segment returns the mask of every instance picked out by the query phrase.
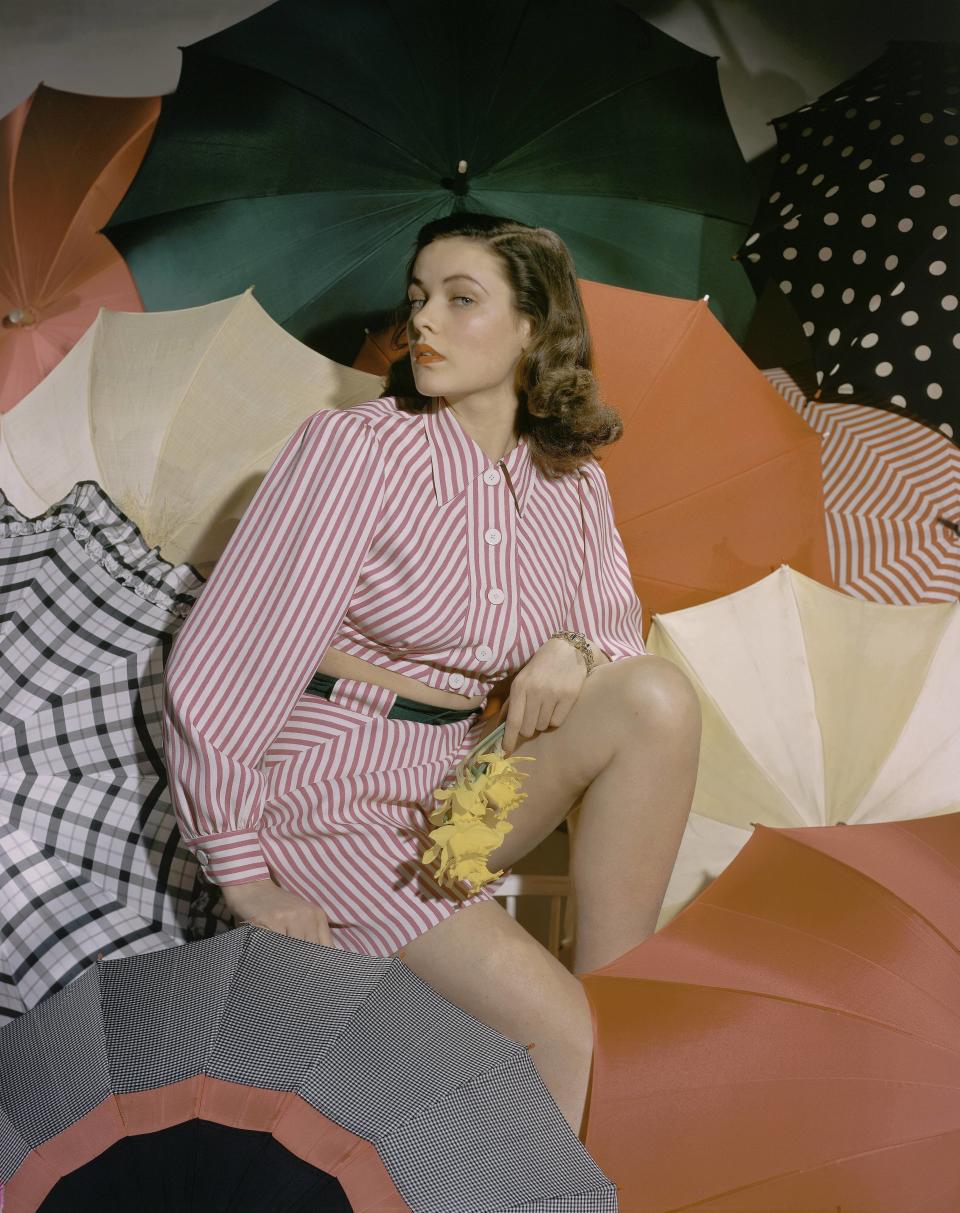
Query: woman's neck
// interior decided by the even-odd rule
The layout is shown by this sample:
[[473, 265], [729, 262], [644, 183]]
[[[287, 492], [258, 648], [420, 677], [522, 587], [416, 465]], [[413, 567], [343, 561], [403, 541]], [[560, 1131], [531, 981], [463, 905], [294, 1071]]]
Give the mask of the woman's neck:
[[438, 407], [450, 409], [464, 430], [481, 448], [491, 461], [495, 463], [504, 458], [517, 446], [519, 440], [516, 431], [516, 406], [512, 416], [507, 417], [491, 415], [488, 411], [477, 418], [475, 409], [473, 416], [460, 404], [454, 405], [445, 396], [437, 397]]

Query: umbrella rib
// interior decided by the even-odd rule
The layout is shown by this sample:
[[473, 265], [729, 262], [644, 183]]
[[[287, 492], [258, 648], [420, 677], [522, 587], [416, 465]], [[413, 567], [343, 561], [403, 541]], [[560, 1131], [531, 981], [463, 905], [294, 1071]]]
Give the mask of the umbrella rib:
[[507, 66], [512, 56], [521, 29], [526, 21], [530, 8], [531, 0], [525, 0], [523, 11], [515, 26], [510, 45], [502, 60], [501, 69], [495, 84], [489, 95], [489, 100], [482, 119], [477, 125], [474, 143], [470, 150], [470, 159], [473, 159], [481, 132], [490, 116], [494, 103], [506, 76]]
[[[15, 259], [17, 283], [22, 301], [27, 302], [25, 296], [25, 286], [23, 278], [23, 263], [17, 235], [17, 216], [14, 197], [14, 187], [15, 167], [19, 150], [22, 143], [24, 130], [29, 116], [29, 107], [18, 130], [16, 148], [12, 149], [10, 158], [11, 170], [7, 184], [8, 212], [10, 216], [11, 232]], [[32, 108], [34, 92], [26, 104]]]
[[[320, 96], [303, 87], [283, 78], [283, 85], [310, 98], [346, 119], [357, 127], [361, 128], [411, 159], [431, 175], [435, 173], [435, 169], [424, 161], [410, 148], [404, 146], [388, 136], [326, 98]], [[271, 80], [282, 79], [258, 67], [244, 63], [245, 69]], [[216, 59], [231, 66], [236, 66], [236, 61], [227, 59], [220, 55], [206, 53], [207, 58]]]

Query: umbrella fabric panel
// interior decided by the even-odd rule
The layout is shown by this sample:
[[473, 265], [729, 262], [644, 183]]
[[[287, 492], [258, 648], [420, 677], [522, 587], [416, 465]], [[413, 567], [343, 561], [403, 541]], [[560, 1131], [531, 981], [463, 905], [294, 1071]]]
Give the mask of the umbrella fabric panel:
[[825, 505], [831, 564], [838, 588], [859, 598], [896, 604], [951, 601], [960, 598], [960, 536], [949, 525], [960, 523], [960, 452], [952, 442], [896, 409], [891, 411], [848, 403], [809, 399], [791, 375], [781, 368], [770, 368], [763, 373], [805, 421], [823, 438], [822, 459]]
[[187, 567], [172, 568], [146, 548], [136, 531], [94, 484], [82, 484], [39, 519], [26, 519], [4, 502], [0, 508], [0, 686], [4, 705], [0, 717], [0, 818], [4, 831], [3, 868], [10, 880], [11, 900], [4, 904], [5, 993], [1, 994], [6, 1013], [16, 1013], [72, 978], [100, 952], [141, 951], [226, 927], [224, 910], [193, 908], [201, 880], [195, 862], [180, 842], [168, 795], [161, 749], [160, 718], [164, 659], [201, 583]]

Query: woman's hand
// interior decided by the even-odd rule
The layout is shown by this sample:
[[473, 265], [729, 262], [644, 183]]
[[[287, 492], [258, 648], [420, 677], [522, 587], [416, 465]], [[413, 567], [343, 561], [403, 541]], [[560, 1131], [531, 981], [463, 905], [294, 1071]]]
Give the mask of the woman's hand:
[[286, 935], [334, 947], [326, 913], [322, 909], [297, 895], [281, 888], [268, 878], [240, 884], [221, 886], [221, 893], [228, 907], [236, 918]]
[[537, 733], [562, 724], [579, 695], [587, 675], [585, 661], [575, 648], [562, 638], [552, 638], [543, 644], [513, 679], [509, 696], [502, 707], [493, 728], [506, 717], [506, 727], [502, 742], [503, 753], [509, 757], [517, 746], [519, 737], [530, 738]]

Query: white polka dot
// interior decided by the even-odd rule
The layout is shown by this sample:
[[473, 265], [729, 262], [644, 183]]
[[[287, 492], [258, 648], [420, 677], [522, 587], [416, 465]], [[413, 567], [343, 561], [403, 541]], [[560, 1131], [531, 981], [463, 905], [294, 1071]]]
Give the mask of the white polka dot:
[[829, 345], [834, 346], [838, 344], [841, 336], [841, 331], [837, 328], [832, 328], [829, 333], [827, 339]]
[[848, 395], [853, 394], [853, 385], [849, 383], [843, 383], [838, 386], [837, 390], [838, 394]]
[[941, 260], [936, 260], [929, 265], [929, 271], [932, 275], [939, 276], [945, 273], [947, 267], [945, 262]]
[[835, 375], [839, 369], [841, 363], [837, 362], [831, 367], [829, 372], [830, 376]]
[[792, 282], [789, 280], [781, 280], [779, 284], [781, 290], [785, 293], [790, 293], [792, 290]]
[[840, 187], [836, 185], [834, 185], [825, 192], [824, 196], [828, 198], [834, 196], [838, 192]]
[[872, 312], [876, 311], [881, 305], [882, 300], [880, 294], [875, 294], [868, 300], [868, 309]]
[[868, 130], [876, 130], [882, 125], [881, 120], [877, 119], [872, 119], [868, 125]]
[[787, 214], [794, 209], [794, 203], [789, 203], [780, 209], [779, 213], [782, 217]]
[[781, 191], [776, 191], [770, 195], [768, 201], [772, 204], [779, 200], [781, 196]]
[[818, 282], [813, 284], [810, 288], [811, 295], [815, 298], [821, 298], [824, 294], [824, 285]]
[[876, 216], [871, 213], [865, 213], [861, 218], [861, 224], [866, 228], [872, 228], [876, 223]]
[[845, 111], [844, 116], [849, 119], [857, 115], [858, 111], [855, 107], [851, 107]]
[[799, 225], [800, 221], [800, 217], [796, 216], [783, 224], [783, 230], [795, 230]]
[[910, 157], [910, 162], [915, 164], [922, 163], [926, 159], [925, 154], [921, 152], [916, 152], [918, 153], [913, 153]]
[[828, 226], [835, 226], [839, 221], [839, 214], [835, 212], [828, 212], [823, 217], [824, 224]]
[[853, 288], [845, 288], [842, 293], [841, 297], [843, 304], [850, 304], [855, 298], [855, 292]]
[[945, 422], [938, 427], [947, 437], [952, 438], [954, 433], [953, 428], [949, 423]]
[[824, 379], [824, 372], [818, 370], [815, 374], [816, 374], [816, 379], [818, 384], [822, 384]]
[[792, 246], [788, 246], [783, 249], [782, 255], [785, 260], [794, 260], [797, 256], [797, 248]]
[[873, 162], [871, 158], [867, 158], [859, 162], [858, 169], [862, 171], [872, 166]]
[[834, 137], [832, 134], [824, 137], [821, 142], [821, 146], [830, 146], [834, 141]]
[[911, 231], [913, 227], [913, 220], [908, 217], [904, 217], [899, 220], [897, 226], [899, 231], [905, 233]]
[[861, 344], [863, 348], [872, 348], [877, 344], [879, 337], [875, 332], [869, 332], [864, 334], [861, 340]]
[[761, 260], [761, 255], [755, 252], [751, 252], [747, 254], [747, 260], [753, 263], [755, 263]]
[[926, 192], [924, 187], [918, 184], [910, 185], [908, 192], [911, 197], [919, 199], [924, 196]]
[[901, 323], [907, 326], [911, 326], [917, 323], [919, 318], [918, 313], [914, 310], [907, 310], [900, 316]]
[[914, 357], [919, 361], [928, 361], [931, 355], [931, 350], [929, 346], [921, 344], [916, 347], [914, 351]]
[[960, 139], [957, 135], [949, 134], [944, 137], [944, 143], [949, 146], [955, 146], [960, 143]]
[[933, 114], [929, 112], [925, 112], [920, 115], [920, 122], [924, 124], [930, 124], [933, 120]]
[[759, 239], [760, 233], [756, 232], [751, 235], [748, 238], [745, 242], [745, 247], [748, 247], [755, 243]]
[[828, 261], [832, 256], [832, 249], [827, 246], [822, 246], [818, 252], [818, 256], [821, 261]]
[[953, 334], [952, 343], [955, 348], [960, 349], [960, 332]]
[[890, 291], [891, 296], [896, 296], [903, 292], [905, 288], [905, 284], [903, 281], [899, 281]]
[[791, 158], [790, 152], [782, 154], [779, 158], [779, 164], [785, 164], [789, 162]]
[[866, 251], [862, 249], [855, 249], [851, 257], [852, 262], [857, 265], [861, 265], [866, 261], [867, 257]]
[[892, 254], [885, 258], [884, 266], [888, 271], [897, 268], [899, 263], [899, 259], [896, 255]]
[[906, 407], [906, 399], [901, 395], [897, 394], [890, 397], [892, 403], [900, 407]]
[[887, 377], [893, 372], [893, 365], [888, 361], [880, 361], [874, 368], [876, 375], [880, 377]]
[[960, 302], [957, 295], [949, 294], [941, 298], [941, 306], [944, 310], [951, 311], [956, 310]]
[[943, 392], [942, 386], [938, 383], [934, 382], [927, 385], [926, 390], [927, 395], [932, 399], [941, 399]]
[[941, 224], [932, 229], [932, 237], [937, 240], [945, 238], [948, 233], [948, 230], [946, 226]]
[[815, 326], [813, 322], [809, 321], [805, 321], [802, 326], [804, 334], [808, 337], [812, 336], [815, 331]]
[[948, 199], [949, 205], [955, 207], [960, 206], [960, 193], [956, 193], [950, 195]]
[[853, 153], [854, 149], [852, 145], [846, 145], [841, 151], [841, 157], [849, 157]]
[[880, 178], [872, 179], [868, 184], [868, 188], [871, 192], [878, 193], [882, 192], [885, 188], [885, 182]]
[[801, 132], [801, 137], [807, 137], [813, 132], [813, 128], [808, 126], [804, 128]]
[[900, 144], [904, 141], [904, 136], [900, 133], [892, 135], [889, 141], [891, 145], [896, 146]]
[[820, 173], [815, 176], [811, 181], [811, 186], [819, 186], [825, 178], [824, 174]]
[[807, 171], [809, 167], [808, 163], [803, 163], [797, 167], [795, 171], [796, 175], [801, 175]]

